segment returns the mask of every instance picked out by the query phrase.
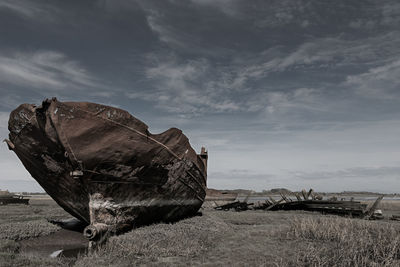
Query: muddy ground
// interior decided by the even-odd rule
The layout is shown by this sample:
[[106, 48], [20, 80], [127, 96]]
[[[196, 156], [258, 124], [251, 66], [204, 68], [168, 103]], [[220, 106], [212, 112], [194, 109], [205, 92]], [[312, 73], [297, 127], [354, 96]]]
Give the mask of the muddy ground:
[[[83, 249], [87, 243], [80, 233], [64, 230], [47, 221], [71, 218], [52, 199], [31, 199], [31, 205], [14, 205], [0, 206], [0, 266], [192, 266], [319, 266], [352, 266], [356, 263], [366, 266], [400, 266], [400, 222], [387, 220], [381, 221], [370, 221], [323, 215], [318, 213], [297, 211], [275, 212], [257, 211], [233, 212], [215, 211], [211, 209], [201, 209], [202, 215], [171, 224], [157, 224], [140, 228], [120, 236], [111, 238], [102, 248], [89, 254]], [[384, 203], [382, 205], [385, 214], [400, 214], [400, 202]], [[58, 257], [50, 258], [51, 254]]]

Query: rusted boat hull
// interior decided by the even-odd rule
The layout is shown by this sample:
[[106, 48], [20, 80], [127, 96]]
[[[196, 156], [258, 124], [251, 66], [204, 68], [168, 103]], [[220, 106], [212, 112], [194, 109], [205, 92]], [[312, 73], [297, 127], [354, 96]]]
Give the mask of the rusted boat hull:
[[53, 100], [45, 100], [40, 107], [24, 103], [11, 113], [9, 122], [10, 140], [6, 140], [10, 149], [15, 152], [31, 175], [58, 204], [75, 217], [89, 224], [87, 236], [93, 239], [92, 234], [103, 232], [121, 232], [141, 224], [162, 220], [170, 221], [194, 214], [201, 206], [205, 198], [207, 153], [202, 149], [203, 153], [199, 155], [192, 149], [187, 138], [180, 130], [173, 128], [163, 133], [154, 135], [149, 132], [147, 125], [121, 109], [92, 103], [80, 102], [61, 102]]

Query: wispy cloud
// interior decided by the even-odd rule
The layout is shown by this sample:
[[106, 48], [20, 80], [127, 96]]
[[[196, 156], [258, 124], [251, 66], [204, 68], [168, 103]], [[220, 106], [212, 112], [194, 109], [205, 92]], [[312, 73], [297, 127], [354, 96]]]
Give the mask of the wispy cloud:
[[114, 96], [120, 89], [117, 85], [109, 83], [86, 69], [80, 62], [72, 59], [62, 53], [53, 51], [40, 51], [36, 52], [15, 52], [8, 55], [0, 53], [0, 92], [3, 96], [0, 100], [0, 110], [11, 110], [20, 104], [27, 102], [28, 95], [31, 103], [39, 103], [45, 98], [56, 96], [65, 101], [70, 100], [87, 100], [94, 99], [98, 102], [104, 102]]
[[[291, 70], [297, 71], [303, 69], [330, 69], [347, 66], [354, 66], [361, 63], [366, 64], [374, 64], [384, 62], [391, 56], [399, 56], [397, 50], [393, 48], [400, 44], [400, 34], [397, 32], [390, 32], [378, 36], [368, 37], [356, 40], [347, 40], [340, 37], [316, 38], [307, 42], [303, 43], [296, 47], [292, 47], [278, 46], [270, 48], [251, 58], [238, 59], [237, 62], [242, 60], [247, 62], [247, 66], [242, 69], [240, 75], [240, 80], [265, 77], [272, 72], [281, 72]], [[249, 61], [253, 63], [250, 66]]]
[[326, 107], [321, 102], [325, 100], [321, 98], [321, 91], [311, 88], [298, 88], [287, 92], [275, 91], [269, 92], [256, 96], [253, 100], [248, 102], [249, 110], [255, 109], [256, 110], [265, 108], [265, 111], [270, 114], [279, 113], [277, 114], [282, 114], [290, 112], [309, 111], [328, 111]]
[[367, 72], [356, 75], [349, 75], [346, 80], [345, 84], [352, 88], [358, 94], [363, 97], [366, 97], [375, 99], [400, 100], [400, 91], [399, 93], [400, 83], [399, 79], [400, 75], [400, 54], [399, 58], [389, 63], [376, 67], [370, 68]]
[[3, 83], [6, 83], [19, 86], [25, 86], [39, 88], [44, 88], [56, 90], [65, 89], [76, 89], [82, 87], [93, 87], [101, 84], [94, 78], [77, 62], [70, 59], [66, 56], [64, 54], [52, 51], [40, 51], [42, 52], [30, 53], [16, 53], [10, 56], [0, 56], [0, 78]]
[[[157, 62], [155, 65], [147, 68], [147, 77], [155, 87], [153, 90], [126, 93], [128, 97], [141, 99], [156, 102], [158, 107], [169, 112], [186, 114], [225, 113], [240, 111], [245, 112], [255, 112], [266, 109], [269, 113], [277, 113], [286, 112], [293, 108], [308, 110], [322, 109], [316, 100], [320, 93], [318, 90], [310, 88], [296, 88], [288, 92], [272, 91], [266, 91], [253, 89], [252, 94], [242, 98], [237, 96], [241, 94], [246, 94], [245, 84], [238, 81], [233, 76], [236, 74], [228, 73], [211, 65], [206, 59], [192, 60], [182, 63], [178, 63], [174, 60]], [[240, 70], [238, 68], [236, 75], [239, 75]]]
[[218, 9], [219, 10], [223, 13], [230, 16], [237, 16], [240, 12], [240, 0], [190, 0], [193, 4], [203, 6], [207, 6]]
[[19, 1], [11, 0], [2, 0], [0, 3], [0, 9], [7, 9], [12, 11], [24, 17], [32, 19], [38, 19], [42, 20], [45, 19], [54, 18], [56, 10], [53, 6], [47, 5], [42, 3], [38, 4], [37, 2], [26, 0], [17, 0]]
[[398, 26], [400, 22], [400, 4], [398, 1], [394, 0], [388, 0], [390, 1], [385, 1], [385, 2], [382, 7], [382, 17], [381, 24], [385, 26], [391, 26], [398, 27]]
[[156, 34], [161, 42], [165, 44], [171, 49], [177, 51], [184, 52], [193, 53], [216, 57], [221, 55], [228, 54], [231, 49], [225, 47], [221, 47], [211, 42], [205, 42], [204, 38], [195, 33], [191, 33], [172, 24], [167, 23], [164, 18], [164, 14], [158, 11], [155, 11], [149, 8], [145, 9], [146, 15], [147, 20], [149, 28]]
[[[294, 112], [301, 110], [306, 110], [310, 112], [336, 112], [336, 110], [328, 110], [331, 106], [325, 96], [326, 88], [334, 87], [345, 90], [350, 84], [372, 94], [390, 90], [382, 87], [397, 88], [396, 75], [398, 71], [398, 63], [388, 63], [389, 57], [396, 57], [396, 50], [392, 48], [397, 44], [400, 46], [400, 35], [393, 32], [369, 38], [365, 40], [344, 40], [339, 37], [322, 38], [307, 42], [291, 49], [290, 53], [284, 52], [289, 48], [280, 46], [273, 47], [264, 51], [260, 54], [246, 55], [239, 53], [232, 58], [231, 64], [222, 66], [216, 65], [204, 57], [183, 61], [176, 55], [167, 58], [154, 55], [153, 59], [146, 69], [147, 78], [157, 89], [152, 91], [129, 93], [130, 97], [156, 101], [158, 107], [171, 112], [196, 113], [230, 112], [235, 111], [256, 112], [265, 110], [271, 114]], [[269, 80], [274, 75], [281, 73], [306, 71], [313, 70], [317, 71], [328, 70], [336, 72], [342, 68], [364, 69], [368, 66], [373, 66], [368, 73], [337, 77], [347, 82], [331, 84], [327, 82], [318, 85], [314, 88], [301, 87], [282, 90], [268, 86]], [[374, 67], [381, 64], [386, 64], [381, 67]], [[281, 81], [282, 87], [286, 81]], [[376, 85], [376, 90], [370, 87]]]
[[131, 98], [137, 98], [156, 102], [158, 107], [167, 111], [192, 116], [197, 114], [227, 112], [240, 110], [238, 104], [231, 99], [229, 95], [223, 97], [219, 88], [212, 88], [207, 81], [207, 77], [211, 77], [212, 73], [212, 69], [207, 60], [203, 59], [195, 60], [191, 60], [181, 63], [176, 62], [174, 58], [167, 61], [155, 62], [145, 70], [147, 78], [154, 87], [154, 89], [140, 92], [130, 92], [125, 95]]
[[[188, 35], [188, 34], [181, 36], [175, 27], [164, 22], [168, 19], [167, 15], [170, 11], [168, 7], [162, 11], [157, 8], [158, 4], [151, 1], [147, 1], [137, 0], [137, 2], [143, 11], [145, 15], [147, 22], [148, 26], [151, 30], [151, 31], [155, 33], [161, 41], [169, 45], [183, 47], [185, 42], [189, 41], [189, 37], [184, 40]], [[169, 6], [173, 2], [169, 1], [166, 1], [161, 4]]]
[[[189, 3], [182, 4], [178, 1], [167, 1], [162, 4], [151, 1], [138, 1], [146, 14], [149, 27], [157, 36], [165, 49], [154, 52], [155, 62], [144, 66], [148, 84], [153, 85], [151, 90], [128, 92], [128, 97], [143, 99], [153, 102], [157, 107], [166, 111], [186, 115], [190, 114], [245, 112], [261, 112], [267, 115], [292, 114], [298, 117], [313, 114], [321, 117], [321, 113], [337, 114], [344, 105], [350, 110], [357, 100], [348, 98], [354, 96], [354, 87], [372, 96], [384, 88], [387, 93], [398, 87], [397, 83], [387, 84], [397, 73], [393, 60], [399, 57], [400, 33], [395, 28], [367, 34], [362, 33], [353, 38], [341, 30], [334, 27], [327, 33], [315, 27], [321, 22], [327, 23], [325, 16], [341, 16], [346, 27], [361, 28], [368, 25], [382, 24], [382, 16], [368, 16], [374, 10], [366, 9], [366, 15], [352, 16], [358, 7], [345, 3], [337, 10], [329, 9], [333, 4], [314, 5], [301, 1], [297, 3], [290, 1], [277, 1], [268, 6], [263, 4], [249, 5], [241, 1], [229, 0], [214, 1], [202, 0], [193, 0]], [[221, 48], [216, 44], [223, 43], [217, 33], [206, 29], [213, 23], [218, 23], [217, 19], [209, 20], [198, 16], [206, 12], [223, 11], [225, 7], [227, 16], [224, 21], [240, 21], [245, 25], [257, 23], [260, 28], [267, 27], [275, 37], [277, 35], [272, 28], [296, 24], [304, 28], [311, 26], [315, 28], [292, 33], [302, 38], [289, 37], [290, 33], [285, 34], [285, 40], [277, 40], [270, 43], [258, 34], [254, 35], [253, 43], [266, 44], [264, 49], [261, 44], [254, 49], [240, 49], [241, 40], [237, 39]], [[190, 29], [179, 22], [183, 18], [176, 15], [175, 8], [180, 8], [194, 16]], [[385, 13], [383, 17], [395, 19], [397, 7], [392, 11], [386, 8], [380, 8], [379, 12]], [[336, 107], [331, 102], [333, 94], [336, 99]], [[205, 39], [210, 33], [216, 40]], [[383, 73], [392, 73], [391, 77], [383, 77]], [[165, 57], [166, 53], [173, 54], [173, 58]], [[383, 71], [384, 66], [392, 69]], [[380, 77], [374, 72], [381, 72]]]

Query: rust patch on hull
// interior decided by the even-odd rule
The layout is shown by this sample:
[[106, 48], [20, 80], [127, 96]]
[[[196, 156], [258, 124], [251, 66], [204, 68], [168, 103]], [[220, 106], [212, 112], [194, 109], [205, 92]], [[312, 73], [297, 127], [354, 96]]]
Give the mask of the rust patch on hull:
[[160, 134], [151, 134], [145, 124], [125, 111], [117, 108], [86, 102], [61, 102], [54, 98], [45, 100], [40, 107], [24, 103], [11, 113], [9, 121], [9, 139], [7, 143], [10, 149], [14, 151], [31, 175], [58, 204], [75, 217], [91, 225], [85, 233], [90, 240], [98, 240], [103, 233], [112, 234], [126, 231], [138, 225], [159, 221], [173, 221], [196, 213], [203, 203], [206, 194], [207, 164], [207, 153], [203, 148], [200, 156], [193, 150], [186, 136], [178, 129], [172, 128]]

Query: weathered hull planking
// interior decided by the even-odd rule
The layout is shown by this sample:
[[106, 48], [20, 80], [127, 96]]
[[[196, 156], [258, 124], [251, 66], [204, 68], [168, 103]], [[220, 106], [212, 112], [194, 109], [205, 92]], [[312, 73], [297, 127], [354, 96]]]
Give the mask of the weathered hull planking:
[[139, 225], [158, 221], [173, 221], [196, 213], [203, 203], [206, 194], [207, 162], [207, 153], [204, 148], [199, 156], [190, 145], [188, 139], [180, 130], [173, 128], [159, 134], [151, 134], [148, 130], [148, 126], [125, 111], [117, 108], [87, 102], [60, 102], [54, 99], [44, 101], [40, 107], [24, 103], [11, 113], [9, 121], [9, 140], [5, 140], [10, 149], [14, 151], [31, 175], [58, 204], [75, 217], [89, 224], [84, 233], [90, 240], [97, 241], [106, 233], [120, 233]]

